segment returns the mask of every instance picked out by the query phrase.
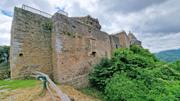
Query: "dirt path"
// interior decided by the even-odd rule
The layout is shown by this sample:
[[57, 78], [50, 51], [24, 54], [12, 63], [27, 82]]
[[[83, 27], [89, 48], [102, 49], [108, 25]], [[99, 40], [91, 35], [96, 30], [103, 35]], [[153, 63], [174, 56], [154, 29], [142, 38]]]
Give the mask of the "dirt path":
[[[19, 89], [12, 91], [7, 91], [3, 93], [0, 94], [1, 96], [0, 101], [1, 101], [2, 98], [2, 101], [51, 101], [51, 98], [49, 94], [48, 95], [48, 91], [44, 96], [40, 96], [41, 90], [42, 92], [42, 88], [40, 85], [32, 88]], [[73, 101], [100, 101], [100, 100], [93, 98], [90, 96], [84, 94], [77, 90], [72, 87], [68, 86], [60, 86], [60, 87], [64, 93], [68, 95], [72, 100], [73, 98]], [[56, 99], [56, 101], [61, 101], [57, 99]]]

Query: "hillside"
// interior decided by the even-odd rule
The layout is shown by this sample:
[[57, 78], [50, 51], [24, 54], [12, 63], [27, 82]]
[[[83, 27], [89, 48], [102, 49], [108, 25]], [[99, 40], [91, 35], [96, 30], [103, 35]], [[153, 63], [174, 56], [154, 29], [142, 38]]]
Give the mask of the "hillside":
[[161, 60], [164, 61], [171, 62], [175, 61], [180, 60], [180, 49], [174, 49], [176, 50], [172, 50], [162, 51], [158, 53], [155, 53], [156, 57], [157, 57]]
[[146, 49], [144, 49], [138, 46], [132, 46], [128, 49], [123, 49], [123, 48], [115, 50], [112, 55], [112, 59], [108, 59], [106, 58], [101, 60], [101, 62], [95, 66], [90, 75], [89, 79], [92, 86], [104, 94], [105, 98], [105, 101], [180, 101], [180, 90], [179, 92], [180, 86], [180, 61], [171, 63], [163, 62], [159, 61], [155, 56]]

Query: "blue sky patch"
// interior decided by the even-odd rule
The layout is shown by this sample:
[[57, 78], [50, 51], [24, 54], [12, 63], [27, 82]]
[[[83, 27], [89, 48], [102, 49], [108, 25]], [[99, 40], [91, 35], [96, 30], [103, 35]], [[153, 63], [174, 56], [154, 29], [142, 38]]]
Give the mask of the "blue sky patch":
[[59, 10], [63, 10], [64, 12], [65, 8], [66, 7], [55, 7], [55, 9]]
[[3, 10], [0, 10], [2, 14], [7, 15], [5, 16], [12, 17], [13, 16], [12, 12]]

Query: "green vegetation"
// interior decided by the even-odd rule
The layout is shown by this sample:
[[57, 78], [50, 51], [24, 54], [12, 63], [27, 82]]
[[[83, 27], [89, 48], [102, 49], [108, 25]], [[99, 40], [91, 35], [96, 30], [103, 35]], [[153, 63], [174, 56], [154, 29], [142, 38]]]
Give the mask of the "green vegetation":
[[42, 24], [43, 29], [46, 31], [50, 31], [51, 33], [52, 29], [52, 22], [53, 21], [50, 20], [46, 21], [46, 22]]
[[0, 46], [0, 63], [8, 63], [9, 61], [9, 53], [10, 47], [8, 46]]
[[105, 101], [105, 99], [103, 98], [105, 98], [102, 92], [101, 92], [94, 88], [90, 87], [85, 87], [87, 88], [83, 88], [79, 89], [81, 92], [91, 96], [94, 98], [101, 99], [101, 101]]
[[5, 63], [4, 61], [4, 63], [0, 63], [0, 70], [6, 70], [10, 68], [9, 63]]
[[2, 88], [0, 88], [1, 89], [8, 89], [12, 90], [16, 89], [21, 88], [33, 87], [37, 85], [38, 81], [36, 80], [0, 80], [0, 86], [2, 86]]
[[6, 79], [10, 77], [10, 73], [9, 58], [9, 53], [10, 47], [8, 46], [0, 46], [0, 81], [2, 79]]
[[175, 49], [177, 50], [172, 50], [162, 51], [158, 53], [155, 54], [160, 60], [168, 62], [173, 62], [179, 60], [180, 60], [180, 49]]
[[94, 88], [98, 90], [104, 94], [104, 96], [105, 100], [110, 101], [179, 101], [180, 99], [180, 63], [179, 61], [172, 63], [161, 62], [160, 60], [159, 60], [152, 54], [149, 51], [138, 46], [133, 45], [130, 49], [118, 49], [113, 52], [112, 57], [111, 59], [103, 58], [99, 64], [97, 64], [89, 75], [89, 79], [92, 86]]
[[0, 66], [0, 80], [6, 79], [10, 77], [10, 69], [8, 68], [10, 68], [9, 64], [5, 63], [1, 63]]
[[63, 34], [66, 35], [70, 36], [74, 38], [75, 38], [75, 33], [73, 32], [69, 32], [63, 31]]

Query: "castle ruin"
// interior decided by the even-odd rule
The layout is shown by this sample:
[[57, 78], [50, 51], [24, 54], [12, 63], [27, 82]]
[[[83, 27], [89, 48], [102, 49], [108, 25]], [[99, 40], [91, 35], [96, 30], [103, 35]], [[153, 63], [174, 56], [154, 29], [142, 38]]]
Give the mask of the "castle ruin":
[[34, 71], [40, 71], [46, 73], [56, 81], [62, 84], [67, 84], [72, 85], [76, 87], [82, 87], [88, 85], [88, 72], [92, 69], [93, 65], [99, 62], [102, 57], [106, 57], [110, 58], [113, 50], [117, 48], [127, 48], [131, 46], [129, 45], [136, 44], [141, 45], [141, 43], [131, 32], [127, 35], [125, 31], [112, 35], [105, 32], [101, 31], [101, 26], [98, 21], [90, 16], [80, 17], [68, 17], [67, 15], [60, 13], [56, 13], [52, 16], [47, 16], [34, 12], [24, 9], [15, 7], [14, 14], [11, 31], [11, 39], [10, 60], [11, 74], [11, 78], [19, 78], [26, 77]]

